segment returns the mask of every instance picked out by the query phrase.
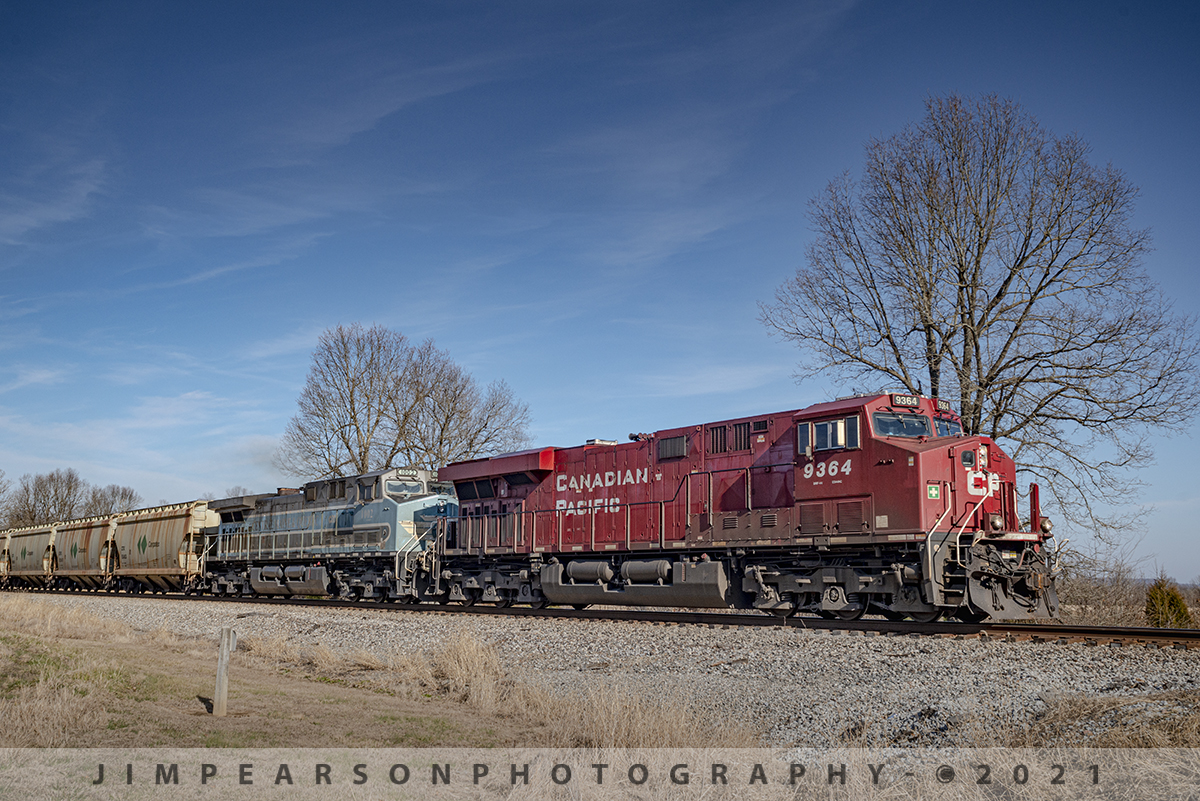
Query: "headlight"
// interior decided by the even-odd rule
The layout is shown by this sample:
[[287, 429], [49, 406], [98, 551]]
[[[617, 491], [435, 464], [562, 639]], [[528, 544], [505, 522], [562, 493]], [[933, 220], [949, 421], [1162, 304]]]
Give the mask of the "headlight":
[[1047, 536], [1052, 536], [1053, 523], [1048, 517], [1042, 517], [1040, 523], [1040, 531]]
[[990, 525], [993, 531], [1000, 531], [1003, 526], [1003, 520], [1000, 514], [994, 514], [990, 516]]

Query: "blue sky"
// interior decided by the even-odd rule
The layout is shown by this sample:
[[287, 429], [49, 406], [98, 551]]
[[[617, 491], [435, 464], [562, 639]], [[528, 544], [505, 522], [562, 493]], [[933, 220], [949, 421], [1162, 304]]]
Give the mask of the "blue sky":
[[[791, 379], [798, 353], [765, 333], [756, 307], [803, 263], [807, 202], [832, 178], [861, 168], [864, 143], [919, 118], [928, 95], [994, 93], [1016, 99], [1055, 133], [1077, 132], [1142, 189], [1136, 223], [1154, 230], [1147, 270], [1185, 314], [1200, 314], [1198, 286], [1200, 12], [1194, 4], [842, 2], [608, 2], [591, 3], [7, 3], [0, 1], [0, 467], [9, 477], [70, 466], [92, 482], [131, 484], [149, 501], [179, 500], [241, 484], [261, 491], [294, 482], [273, 469], [269, 458], [294, 408], [318, 333], [341, 322], [385, 323], [416, 340], [431, 337], [484, 382], [503, 377], [530, 406], [537, 443], [554, 445], [804, 405], [838, 394], [840, 387]], [[1138, 552], [1184, 581], [1200, 575], [1200, 550], [1192, 542], [1198, 502], [1192, 437], [1161, 437], [1140, 501], [1154, 508]]]

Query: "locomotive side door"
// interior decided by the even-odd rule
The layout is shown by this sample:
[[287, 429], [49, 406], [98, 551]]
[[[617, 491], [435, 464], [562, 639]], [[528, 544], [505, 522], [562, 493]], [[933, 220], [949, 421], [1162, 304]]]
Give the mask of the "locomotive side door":
[[982, 502], [997, 488], [997, 481], [988, 470], [987, 450], [979, 440], [973, 439], [969, 442], [951, 447], [951, 487], [952, 507], [950, 522], [953, 530], [957, 531], [965, 526], [965, 532], [983, 527], [981, 512], [983, 508]]

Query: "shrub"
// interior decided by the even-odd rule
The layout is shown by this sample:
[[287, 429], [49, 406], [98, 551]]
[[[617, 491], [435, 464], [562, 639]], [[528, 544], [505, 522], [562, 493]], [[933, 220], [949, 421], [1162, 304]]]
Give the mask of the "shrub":
[[1161, 574], [1148, 590], [1146, 597], [1145, 614], [1147, 621], [1151, 626], [1165, 628], [1192, 628], [1194, 624], [1183, 595], [1177, 585], [1166, 576]]

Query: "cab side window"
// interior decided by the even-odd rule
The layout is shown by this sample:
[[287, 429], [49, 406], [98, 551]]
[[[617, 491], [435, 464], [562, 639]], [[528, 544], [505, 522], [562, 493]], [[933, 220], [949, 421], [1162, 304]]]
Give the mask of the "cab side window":
[[798, 427], [798, 446], [801, 453], [806, 452], [810, 444], [815, 452], [839, 449], [855, 449], [860, 447], [859, 426], [859, 417], [854, 415], [848, 417], [810, 423], [801, 423]]

